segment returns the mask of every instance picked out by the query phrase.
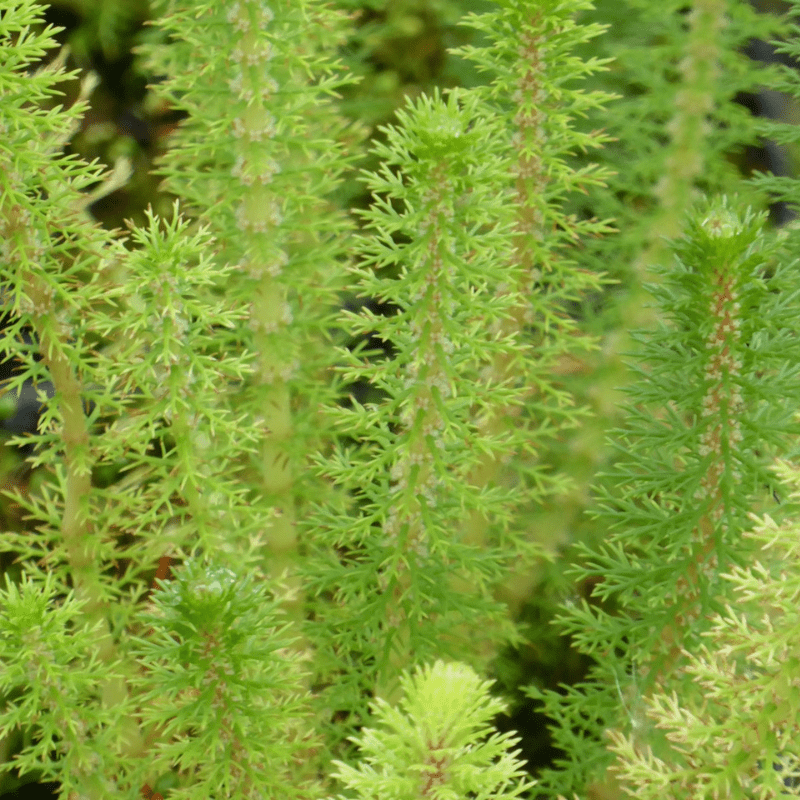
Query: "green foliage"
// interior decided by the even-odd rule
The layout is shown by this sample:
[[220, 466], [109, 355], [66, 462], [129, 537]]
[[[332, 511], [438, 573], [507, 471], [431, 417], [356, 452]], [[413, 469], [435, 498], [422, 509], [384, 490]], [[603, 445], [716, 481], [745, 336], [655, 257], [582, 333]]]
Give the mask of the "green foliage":
[[533, 786], [525, 777], [522, 763], [510, 749], [517, 741], [513, 736], [492, 732], [491, 719], [504, 705], [488, 695], [489, 684], [463, 664], [436, 662], [430, 667], [418, 671], [410, 678], [406, 673], [401, 678], [404, 696], [398, 709], [378, 700], [374, 708], [375, 721], [379, 728], [364, 728], [355, 739], [362, 757], [357, 768], [337, 761], [336, 777], [359, 798], [394, 798], [401, 800], [423, 796], [445, 800], [468, 796], [478, 798], [515, 798]]
[[88, 61], [92, 50], [101, 50], [105, 58], [110, 60], [120, 58], [123, 54], [125, 33], [146, 17], [147, 4], [142, 0], [59, 0], [54, 6], [58, 8], [66, 8], [81, 16], [82, 22], [69, 38], [69, 47], [83, 63]]
[[[0, 688], [8, 697], [0, 731], [4, 737], [16, 727], [26, 728], [35, 722], [38, 734], [17, 757], [17, 767], [22, 774], [36, 770], [45, 780], [59, 780], [67, 792], [91, 787], [100, 792], [109, 788], [102, 775], [118, 756], [119, 709], [98, 703], [102, 683], [98, 682], [99, 672], [108, 680], [121, 677], [117, 664], [102, 662], [95, 646], [96, 638], [102, 634], [101, 625], [75, 627], [74, 620], [81, 612], [81, 604], [73, 594], [59, 598], [56, 583], [51, 575], [40, 575], [34, 580], [25, 575], [18, 587], [7, 581], [2, 596], [0, 657], [4, 666], [0, 679]], [[85, 708], [93, 708], [93, 713], [87, 718]]]
[[[686, 796], [690, 791], [704, 796], [755, 797], [795, 796], [798, 788], [798, 698], [797, 685], [799, 626], [797, 605], [798, 581], [798, 533], [796, 517], [779, 524], [766, 514], [746, 537], [758, 549], [755, 561], [743, 567], [735, 567], [723, 577], [730, 584], [729, 601], [704, 633], [702, 646], [686, 655], [685, 676], [701, 688], [702, 698], [661, 694], [647, 700], [647, 714], [680, 754], [680, 759], [653, 761], [647, 749], [636, 748], [617, 735], [613, 747], [620, 757], [619, 770], [622, 776], [638, 784], [640, 797], [664, 796], [665, 787], [672, 796]], [[784, 464], [780, 471], [793, 499], [797, 501], [798, 468]]]
[[[797, 231], [772, 232], [766, 223], [765, 192], [796, 196], [796, 186], [769, 176], [741, 183], [731, 153], [752, 139], [755, 127], [730, 99], [767, 78], [736, 52], [748, 36], [793, 32], [783, 20], [754, 14], [745, 2], [665, 3], [457, 2], [370, 4], [360, 18], [355, 3], [159, 0], [138, 52], [140, 69], [153, 83], [150, 99], [185, 114], [155, 170], [174, 199], [159, 198], [124, 232], [100, 228], [86, 209], [125, 183], [131, 166], [122, 158], [111, 171], [68, 153], [94, 84], [84, 77], [76, 102], [61, 104], [61, 86], [79, 76], [48, 56], [58, 45], [33, 0], [0, 0], [0, 292], [7, 317], [1, 353], [17, 367], [4, 389], [11, 397], [33, 384], [43, 401], [37, 432], [24, 438], [37, 479], [5, 490], [24, 522], [1, 536], [5, 586], [0, 592], [0, 790], [34, 779], [55, 780], [63, 800], [88, 798], [367, 797], [666, 796], [768, 797], [796, 787], [796, 495], [786, 500], [773, 463], [798, 456]], [[512, 675], [508, 647], [536, 649], [515, 612], [527, 601], [543, 609], [562, 601], [558, 628], [593, 665], [582, 681], [559, 692], [528, 688], [550, 718], [561, 759], [534, 784], [525, 779], [515, 736], [493, 730], [507, 704], [488, 695], [492, 669]], [[135, 5], [102, 3], [95, 10], [99, 41], [111, 52]], [[530, 599], [547, 558], [571, 568], [550, 581], [563, 596]], [[591, 522], [573, 523], [599, 463]], [[617, 279], [618, 317], [607, 316], [609, 275]], [[618, 420], [608, 452], [595, 443], [610, 418]], [[627, 340], [633, 383], [620, 370], [617, 354]], [[349, 208], [358, 168], [364, 207]], [[765, 125], [768, 134], [794, 142], [797, 134]], [[796, 92], [796, 77], [784, 70], [782, 87]], [[645, 282], [653, 314], [640, 313]]]
[[[488, 436], [480, 429], [478, 410], [489, 415], [493, 407], [518, 404], [520, 392], [480, 375], [500, 353], [513, 357], [518, 349], [510, 338], [489, 337], [517, 297], [496, 292], [500, 282], [513, 280], [508, 233], [514, 216], [509, 191], [497, 192], [497, 187], [508, 183], [508, 163], [502, 157], [501, 133], [496, 123], [481, 117], [476, 98], [453, 91], [445, 102], [437, 95], [419, 100], [398, 113], [400, 125], [386, 130], [387, 142], [376, 147], [384, 165], [380, 174], [365, 177], [377, 200], [365, 214], [368, 233], [357, 240], [362, 264], [352, 269], [362, 294], [393, 303], [398, 312], [384, 318], [368, 313], [346, 320], [351, 333], [374, 333], [393, 345], [393, 357], [367, 365], [346, 351], [345, 380], [366, 379], [387, 398], [383, 403], [330, 410], [335, 427], [359, 443], [357, 448], [339, 446], [322, 470], [344, 489], [358, 494], [361, 515], [336, 517], [328, 508], [309, 521], [316, 545], [343, 547], [358, 555], [310, 582], [349, 601], [323, 611], [316, 626], [319, 641], [351, 629], [354, 648], [379, 672], [381, 692], [391, 696], [400, 664], [425, 662], [438, 653], [456, 656], [466, 633], [452, 636], [459, 626], [467, 626], [478, 656], [482, 639], [501, 639], [513, 635], [490, 591], [512, 559], [530, 552], [530, 545], [511, 539], [479, 549], [457, 532], [472, 511], [501, 524], [513, 499], [508, 489], [475, 486], [469, 475], [484, 454], [500, 458], [520, 445], [506, 436]], [[496, 152], [475, 146], [482, 141], [497, 141]], [[453, 593], [454, 577], [459, 583], [458, 600]], [[397, 279], [386, 268], [400, 266]]]
[[[675, 676], [686, 652], [695, 652], [707, 627], [706, 621], [730, 600], [724, 574], [752, 558], [752, 547], [743, 535], [751, 526], [751, 516], [776, 484], [770, 466], [776, 455], [796, 453], [799, 343], [793, 332], [799, 291], [795, 259], [774, 256], [777, 243], [763, 234], [764, 217], [735, 207], [724, 198], [703, 205], [689, 216], [684, 237], [673, 245], [676, 261], [653, 289], [662, 323], [654, 330], [636, 337], [642, 344], [636, 367], [637, 380], [628, 388], [627, 427], [614, 436], [619, 457], [598, 488], [597, 516], [608, 533], [600, 547], [582, 546], [578, 579], [595, 583], [596, 608], [585, 602], [564, 614], [562, 623], [579, 649], [597, 659], [591, 682], [583, 689], [588, 700], [600, 710], [598, 723], [588, 733], [625, 728], [635, 749], [643, 743], [664, 759], [663, 738], [640, 719], [642, 697], [679, 692], [682, 703], [697, 695], [697, 684]], [[585, 706], [579, 695], [545, 697], [552, 714], [567, 723], [571, 712], [558, 710], [561, 704]], [[611, 764], [598, 738], [593, 762]], [[591, 743], [570, 750], [585, 764]]]
[[[172, 768], [179, 784], [192, 788], [172, 790], [171, 797], [223, 794], [237, 797], [300, 796], [307, 790], [287, 768], [304, 746], [295, 736], [306, 703], [301, 690], [301, 672], [287, 623], [278, 599], [266, 596], [262, 576], [193, 560], [186, 563], [176, 578], [155, 594], [152, 612], [142, 616], [141, 623], [153, 627], [147, 638], [140, 639], [135, 655], [143, 670], [134, 682], [141, 686], [142, 724], [159, 736], [147, 761], [150, 774], [168, 774]], [[186, 748], [188, 738], [197, 746]]]

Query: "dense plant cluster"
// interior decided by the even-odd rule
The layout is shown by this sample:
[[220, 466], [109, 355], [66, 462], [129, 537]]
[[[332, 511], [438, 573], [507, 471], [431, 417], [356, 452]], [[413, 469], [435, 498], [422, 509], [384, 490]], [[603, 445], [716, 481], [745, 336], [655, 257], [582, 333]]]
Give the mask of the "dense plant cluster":
[[[760, 133], [784, 145], [800, 140], [794, 127], [752, 120], [733, 98], [767, 84], [800, 97], [792, 70], [758, 66], [741, 53], [749, 38], [777, 39], [796, 56], [791, 16], [758, 14], [745, 0], [682, 2], [520, 0], [371, 2], [158, 0], [136, 49], [136, 71], [151, 83], [147, 101], [179, 118], [150, 170], [127, 145], [109, 167], [81, 156], [96, 78], [71, 67], [35, 0], [0, 0], [0, 291], [6, 320], [1, 352], [14, 369], [3, 387], [8, 399], [38, 391], [38, 427], [8, 445], [24, 445], [35, 481], [6, 485], [0, 602], [0, 792], [52, 780], [62, 798], [305, 798], [772, 797], [797, 791], [796, 500], [799, 376], [797, 230], [770, 227], [767, 202], [795, 200], [796, 182], [769, 175], [743, 180], [735, 156]], [[546, 716], [558, 757], [531, 781], [515, 735], [495, 730], [509, 704], [495, 695], [521, 686]], [[95, 42], [107, 54], [117, 51], [137, 4], [102, 0], [71, 43], [80, 60]], [[96, 221], [97, 200], [151, 179], [162, 181], [149, 206], [117, 227]], [[561, 686], [559, 634], [591, 665], [578, 682]], [[432, 56], [404, 70], [403, 40], [430, 48], [434, 29], [445, 68]], [[537, 681], [519, 666], [528, 652], [553, 674]], [[556, 635], [531, 622], [532, 607], [556, 622]]]

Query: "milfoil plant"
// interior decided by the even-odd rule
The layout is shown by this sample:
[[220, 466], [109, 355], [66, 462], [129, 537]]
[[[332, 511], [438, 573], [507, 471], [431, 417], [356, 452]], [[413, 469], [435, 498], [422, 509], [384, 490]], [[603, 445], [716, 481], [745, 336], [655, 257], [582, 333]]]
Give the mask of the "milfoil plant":
[[[365, 151], [363, 124], [344, 117], [337, 99], [353, 82], [336, 57], [352, 30], [349, 15], [317, 0], [153, 3], [153, 27], [137, 55], [156, 96], [186, 115], [156, 170], [175, 201], [119, 232], [102, 229], [87, 211], [93, 200], [125, 184], [129, 167], [121, 161], [111, 173], [65, 152], [92, 93], [88, 77], [73, 105], [58, 106], [58, 84], [70, 80], [52, 36], [32, 0], [0, 0], [0, 287], [7, 319], [2, 351], [19, 364], [5, 391], [39, 384], [43, 406], [37, 433], [24, 439], [43, 478], [29, 492], [8, 492], [27, 519], [26, 529], [3, 533], [6, 573], [0, 601], [0, 748], [7, 763], [4, 789], [32, 779], [55, 781], [61, 798], [387, 797], [502, 798], [553, 790], [610, 791], [604, 771], [617, 753], [619, 781], [644, 782], [632, 755], [646, 747], [683, 768], [679, 752], [642, 711], [668, 692], [694, 710], [694, 683], [683, 672], [712, 615], [737, 602], [724, 574], [748, 563], [750, 513], [771, 496], [770, 458], [792, 452], [798, 354], [789, 330], [795, 293], [790, 242], [770, 237], [761, 214], [725, 197], [695, 206], [654, 291], [666, 323], [644, 338], [623, 453], [603, 496], [607, 515], [619, 528], [603, 549], [585, 548], [581, 573], [605, 605], [568, 614], [566, 627], [598, 663], [585, 689], [546, 701], [571, 758], [563, 775], [535, 787], [524, 776], [514, 736], [492, 734], [491, 720], [505, 706], [489, 694], [491, 665], [503, 647], [525, 641], [513, 612], [531, 590], [531, 573], [562, 544], [534, 529], [543, 504], [556, 504], [571, 482], [554, 454], [585, 416], [563, 379], [596, 344], [578, 324], [580, 303], [601, 296], [606, 279], [588, 243], [612, 226], [573, 202], [576, 189], [592, 208], [623, 189], [589, 154], [611, 138], [581, 125], [613, 99], [609, 91], [579, 87], [600, 75], [606, 61], [577, 55], [603, 32], [587, 2], [501, 0], [462, 21], [478, 43], [456, 49], [483, 83], [410, 98], [374, 138], [361, 179], [370, 204], [348, 216], [345, 186]], [[784, 785], [794, 766], [785, 736], [746, 767]], [[729, 48], [704, 9], [692, 18], [693, 39]], [[713, 107], [716, 84], [688, 62], [683, 80]], [[691, 174], [678, 191], [661, 192], [664, 206], [689, 205]], [[569, 742], [580, 718], [594, 720], [585, 739]], [[692, 130], [684, 106], [674, 131]], [[374, 314], [367, 299], [380, 300], [390, 313]]]
[[[688, 219], [684, 236], [674, 243], [675, 261], [651, 289], [663, 320], [657, 329], [635, 337], [642, 344], [636, 364], [637, 379], [628, 387], [627, 424], [612, 440], [620, 455], [597, 488], [596, 516], [607, 532], [601, 544], [580, 546], [576, 577], [594, 586], [591, 598], [562, 611], [561, 622], [579, 648], [595, 660], [588, 680], [564, 693], [534, 691], [560, 723], [553, 732], [571, 762], [566, 770], [548, 770], [544, 782], [554, 794], [578, 791], [613, 797], [621, 789], [648, 797], [665, 796], [667, 764], [672, 764], [670, 797], [737, 796], [727, 791], [744, 763], [728, 750], [708, 762], [693, 749], [685, 729], [665, 737], [663, 716], [654, 719], [649, 709], [669, 707], [675, 715], [711, 706], [707, 690], [687, 668], [687, 659], [696, 655], [709, 632], [711, 619], [736, 602], [728, 575], [754, 560], [753, 511], [769, 508], [772, 515], [786, 515], [792, 509], [771, 467], [775, 456], [797, 454], [799, 345], [793, 329], [800, 290], [791, 246], [763, 234], [764, 217], [723, 198], [704, 203]], [[751, 767], [760, 764], [762, 785], [771, 785], [769, 746], [765, 759], [754, 746]], [[726, 764], [707, 789], [695, 794], [712, 764]], [[704, 732], [719, 746], [724, 739], [710, 729]]]
[[[548, 39], [564, 50], [599, 33], [596, 27], [577, 28], [559, 5], [531, 21], [525, 3], [503, 4], [482, 26], [508, 32], [485, 48], [494, 91], [464, 90], [412, 100], [373, 152], [384, 164], [363, 179], [374, 199], [357, 234], [336, 199], [343, 173], [358, 154], [359, 128], [340, 117], [333, 100], [346, 81], [331, 58], [346, 33], [346, 17], [317, 2], [160, 3], [154, 10], [158, 29], [139, 53], [164, 99], [189, 114], [157, 170], [177, 200], [165, 214], [151, 210], [125, 233], [103, 230], [86, 211], [92, 201], [125, 182], [125, 162], [111, 175], [64, 152], [88, 102], [90, 79], [70, 108], [54, 104], [58, 84], [75, 77], [60, 61], [40, 62], [55, 43], [34, 2], [2, 4], [2, 291], [8, 322], [2, 348], [20, 364], [5, 391], [49, 382], [37, 433], [24, 441], [47, 476], [33, 491], [11, 493], [30, 525], [3, 535], [4, 550], [12, 555], [0, 607], [2, 748], [12, 763], [11, 787], [32, 778], [58, 782], [60, 797], [322, 797], [353, 781], [360, 748], [371, 764], [370, 738], [354, 736], [374, 706], [378, 718], [404, 695], [410, 728], [430, 732], [400, 756], [388, 746], [377, 750], [411, 796], [514, 796], [527, 788], [508, 736], [485, 739], [487, 719], [501, 709], [479, 677], [500, 645], [521, 636], [494, 590], [540, 552], [517, 512], [562, 488], [565, 476], [549, 475], [536, 450], [579, 416], [554, 373], [558, 358], [590, 346], [564, 307], [602, 279], [580, 271], [562, 254], [568, 241], [608, 226], [565, 216], [558, 204], [564, 192], [602, 182], [602, 170], [571, 172], [565, 160], [575, 148], [597, 145], [602, 138], [570, 133], [562, 82], [600, 66], [544, 59]], [[337, 311], [345, 292], [392, 301], [398, 312], [386, 319]], [[379, 360], [347, 339], [372, 330], [392, 345], [391, 358]], [[355, 380], [369, 383], [375, 399], [365, 404], [343, 399], [343, 386]], [[358, 791], [377, 797], [384, 778], [364, 765]], [[578, 110], [604, 98], [569, 90]]]
[[[669, 467], [666, 463], [646, 481], [628, 476], [629, 498], [649, 503], [650, 513], [621, 517], [606, 507], [622, 523], [611, 547], [636, 556], [619, 560], [604, 596], [625, 609], [618, 619], [592, 614], [591, 633], [579, 635], [587, 648], [614, 646], [624, 660], [614, 668], [613, 683], [622, 707], [605, 718], [610, 751], [596, 760], [587, 784], [595, 790], [615, 787], [641, 798], [727, 797], [746, 798], [796, 797], [800, 791], [800, 752], [797, 747], [798, 693], [797, 537], [798, 493], [798, 383], [796, 323], [800, 294], [797, 278], [798, 228], [793, 222], [771, 241], [753, 231], [754, 217], [719, 204], [680, 243], [681, 270], [695, 271], [694, 288], [703, 272], [713, 277], [718, 288], [695, 294], [706, 299], [706, 354], [686, 364], [706, 362], [700, 408], [696, 390], [673, 393], [672, 410], [683, 408], [694, 393], [695, 412], [683, 416], [684, 442], [695, 456], [672, 461], [681, 474], [682, 495], [655, 513], [655, 492], [668, 481]], [[659, 306], [686, 330], [701, 307], [673, 290], [659, 293]], [[752, 182], [796, 207], [798, 180], [761, 174]], [[580, 701], [601, 709], [613, 676], [601, 667]], [[797, 143], [797, 127], [780, 122], [761, 121], [760, 132], [780, 143]], [[784, 65], [771, 85], [796, 100], [800, 95], [796, 72]], [[663, 557], [642, 559], [637, 547], [659, 533]], [[646, 631], [640, 624], [647, 594], [662, 623]], [[633, 436], [655, 452], [654, 427], [640, 424]], [[797, 28], [787, 41], [777, 43], [777, 51], [798, 56]], [[649, 587], [666, 578], [672, 590], [657, 602]], [[690, 492], [698, 477], [690, 462], [705, 465], [699, 491]], [[600, 559], [587, 553], [591, 572], [611, 555], [611, 548]], [[631, 580], [635, 562], [648, 577]], [[794, 1], [791, 14], [796, 22], [800, 5]], [[569, 616], [573, 627], [582, 613]], [[601, 767], [611, 765], [605, 781]]]

